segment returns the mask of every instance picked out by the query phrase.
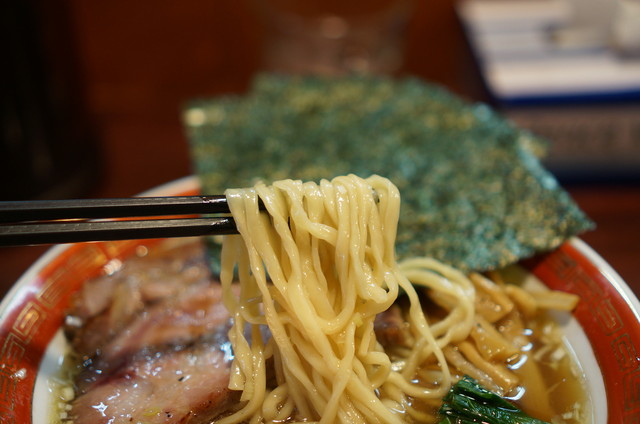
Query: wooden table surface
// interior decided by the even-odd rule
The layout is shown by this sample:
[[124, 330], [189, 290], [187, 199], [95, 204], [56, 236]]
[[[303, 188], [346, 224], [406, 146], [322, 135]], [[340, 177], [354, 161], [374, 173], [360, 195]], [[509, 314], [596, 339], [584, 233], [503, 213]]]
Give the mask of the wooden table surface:
[[[185, 0], [178, 2], [159, 0], [92, 2], [69, 0], [65, 2], [75, 36], [75, 56], [78, 60], [86, 110], [94, 125], [96, 140], [100, 149], [101, 178], [95, 180], [88, 197], [121, 197], [130, 196], [160, 184], [191, 174], [187, 143], [180, 120], [180, 108], [188, 99], [243, 92], [261, 65], [260, 42], [263, 29], [250, 0], [237, 1]], [[417, 2], [408, 30], [405, 64], [399, 74], [417, 76], [443, 85], [471, 101], [488, 101], [453, 8], [453, 0]], [[632, 184], [591, 184], [565, 186], [575, 200], [597, 224], [597, 229], [581, 237], [605, 258], [632, 288], [640, 295], [640, 186]], [[14, 282], [48, 247], [0, 248], [0, 298]]]

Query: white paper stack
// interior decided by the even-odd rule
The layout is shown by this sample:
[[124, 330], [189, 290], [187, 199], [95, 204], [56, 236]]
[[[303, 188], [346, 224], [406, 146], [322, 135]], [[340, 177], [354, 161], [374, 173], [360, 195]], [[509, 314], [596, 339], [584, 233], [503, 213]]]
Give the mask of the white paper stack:
[[622, 11], [628, 1], [640, 5], [636, 0], [463, 0], [458, 5], [458, 12], [478, 61], [488, 88], [498, 101], [507, 105], [518, 104], [554, 103], [560, 101], [588, 101], [640, 99], [640, 55], [635, 49], [640, 47], [640, 40], [633, 39], [640, 28], [640, 17], [632, 21], [627, 10]]

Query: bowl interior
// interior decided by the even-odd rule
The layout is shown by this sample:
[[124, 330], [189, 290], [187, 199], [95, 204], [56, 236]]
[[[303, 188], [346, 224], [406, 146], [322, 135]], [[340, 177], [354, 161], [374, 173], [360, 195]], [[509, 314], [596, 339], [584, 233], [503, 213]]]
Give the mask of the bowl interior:
[[[6, 423], [29, 423], [42, 424], [50, 422], [51, 400], [55, 377], [66, 349], [66, 342], [60, 329], [71, 295], [88, 279], [102, 274], [112, 261], [122, 260], [134, 254], [140, 246], [152, 246], [162, 240], [136, 240], [65, 245], [52, 248], [24, 274], [0, 305], [0, 385], [3, 394], [0, 398], [0, 415]], [[523, 266], [530, 272], [530, 277], [552, 288], [578, 294], [582, 299], [573, 314], [562, 314], [557, 317], [586, 376], [588, 391], [593, 402], [594, 422], [620, 423], [637, 421], [640, 416], [640, 305], [631, 291], [617, 274], [594, 252], [580, 240], [571, 240], [554, 251], [523, 262]], [[166, 185], [144, 194], [149, 196], [170, 195], [198, 195], [199, 184], [195, 178], [189, 177]]]

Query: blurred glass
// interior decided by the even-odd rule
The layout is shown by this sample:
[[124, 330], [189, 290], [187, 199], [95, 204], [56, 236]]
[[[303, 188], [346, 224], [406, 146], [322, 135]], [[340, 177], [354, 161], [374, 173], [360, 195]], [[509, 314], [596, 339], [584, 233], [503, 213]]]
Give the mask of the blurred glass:
[[336, 75], [356, 73], [391, 74], [399, 70], [403, 62], [406, 30], [412, 9], [412, 0], [384, 0], [354, 1], [318, 0], [308, 1], [286, 0], [255, 0], [266, 30], [263, 42], [263, 68], [269, 71], [298, 74], [321, 74]]

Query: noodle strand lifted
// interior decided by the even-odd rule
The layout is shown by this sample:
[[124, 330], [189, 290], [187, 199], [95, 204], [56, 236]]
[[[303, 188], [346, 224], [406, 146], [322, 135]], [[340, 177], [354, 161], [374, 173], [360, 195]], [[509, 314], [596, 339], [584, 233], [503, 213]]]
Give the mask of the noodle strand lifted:
[[[234, 351], [230, 388], [242, 391], [240, 409], [216, 422], [222, 423], [290, 421], [317, 421], [323, 423], [397, 423], [405, 421], [410, 410], [410, 399], [438, 399], [445, 395], [453, 380], [442, 348], [467, 338], [474, 323], [473, 284], [462, 274], [435, 261], [415, 260], [398, 265], [394, 248], [401, 198], [396, 187], [386, 179], [375, 175], [366, 179], [351, 175], [314, 183], [286, 180], [267, 186], [261, 183], [250, 189], [227, 190], [226, 196], [240, 235], [226, 237], [223, 245], [221, 281], [224, 289], [224, 302], [235, 321], [229, 335]], [[377, 315], [389, 309], [402, 290], [409, 299], [408, 325], [416, 347], [393, 352], [393, 359], [376, 338], [374, 322]], [[424, 286], [439, 293], [449, 315], [430, 327], [413, 284]], [[428, 363], [437, 377], [428, 383], [417, 378], [418, 368]], [[259, 200], [265, 205], [267, 214], [258, 209]], [[238, 280], [239, 290], [232, 286]]]

